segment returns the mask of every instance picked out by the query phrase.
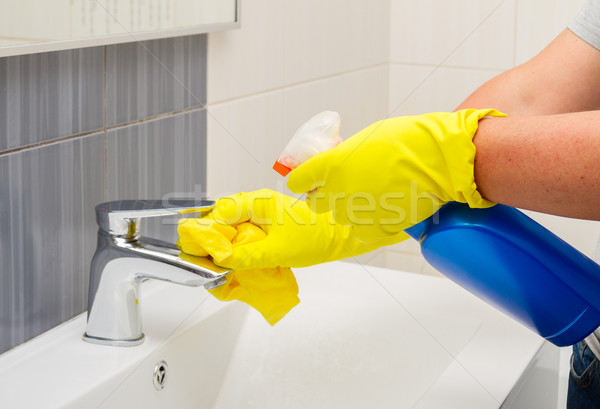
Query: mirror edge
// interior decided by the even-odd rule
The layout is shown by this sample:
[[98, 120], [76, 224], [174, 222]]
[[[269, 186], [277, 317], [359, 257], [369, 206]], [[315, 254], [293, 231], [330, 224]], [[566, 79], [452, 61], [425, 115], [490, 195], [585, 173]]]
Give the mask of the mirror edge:
[[231, 22], [201, 25], [177, 29], [120, 34], [96, 37], [66, 40], [52, 41], [0, 47], [0, 58], [5, 57], [32, 54], [65, 50], [118, 44], [122, 43], [135, 42], [200, 34], [237, 29], [241, 27], [241, 23], [240, 19], [241, 13], [241, 0], [235, 0], [235, 20]]

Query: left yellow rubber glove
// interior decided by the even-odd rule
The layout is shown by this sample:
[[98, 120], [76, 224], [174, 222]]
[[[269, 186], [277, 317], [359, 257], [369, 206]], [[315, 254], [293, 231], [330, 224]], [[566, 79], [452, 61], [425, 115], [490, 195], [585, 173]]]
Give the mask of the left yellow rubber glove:
[[[386, 245], [390, 245], [405, 240], [409, 236], [402, 232], [367, 244], [353, 235], [353, 227], [337, 224], [328, 213], [318, 214], [310, 211], [304, 202], [292, 197], [267, 189], [257, 191], [242, 193], [219, 199], [210, 215], [202, 219], [196, 219], [200, 223], [212, 223], [216, 221], [223, 225], [214, 229], [222, 229], [248, 222], [260, 227], [266, 234], [263, 239], [240, 245], [231, 244], [231, 250], [215, 252], [212, 259], [217, 265], [238, 270], [280, 267], [303, 267], [360, 255]], [[180, 246], [184, 252], [194, 254], [198, 249], [198, 242], [204, 232], [198, 232], [197, 224], [189, 222], [180, 223], [178, 230], [180, 237]], [[209, 240], [215, 243], [222, 243], [228, 241], [213, 231]], [[224, 244], [218, 248], [225, 248]]]
[[318, 212], [333, 211], [335, 219], [339, 224], [353, 226], [356, 237], [366, 242], [375, 241], [396, 234], [429, 217], [448, 201], [468, 203], [472, 207], [488, 207], [495, 204], [484, 199], [478, 192], [474, 179], [475, 146], [472, 141], [478, 127], [479, 120], [486, 116], [507, 116], [493, 109], [469, 109], [451, 113], [439, 113], [391, 118], [373, 124], [332, 149], [316, 155], [291, 172], [287, 187], [295, 193], [307, 193], [307, 202], [312, 209]]
[[[233, 271], [226, 276], [226, 282], [217, 288], [208, 291], [220, 301], [227, 301], [238, 300], [244, 302], [260, 312], [265, 319], [270, 325], [274, 325], [280, 320], [295, 306], [299, 303], [297, 282], [290, 268], [284, 267], [269, 268]], [[234, 227], [218, 223], [209, 219], [181, 219], [180, 224], [180, 233], [179, 246], [188, 251], [180, 253], [180, 258], [203, 266], [207, 256], [221, 258], [230, 256], [236, 247], [248, 244], [265, 239], [266, 234], [261, 228], [248, 222], [239, 224]]]

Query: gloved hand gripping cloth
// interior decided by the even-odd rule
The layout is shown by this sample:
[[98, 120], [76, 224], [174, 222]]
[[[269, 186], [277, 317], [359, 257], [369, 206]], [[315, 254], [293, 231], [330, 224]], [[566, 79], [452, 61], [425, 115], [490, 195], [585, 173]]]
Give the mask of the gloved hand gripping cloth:
[[235, 270], [227, 276], [227, 282], [209, 292], [221, 301], [239, 300], [248, 304], [260, 312], [272, 326], [286, 315], [298, 302], [298, 287], [293, 273], [289, 267], [302, 267], [359, 255], [385, 245], [392, 244], [407, 237], [403, 234], [365, 245], [351, 234], [352, 227], [337, 225], [328, 214], [312, 213], [303, 201], [269, 190], [263, 190], [239, 194], [219, 199], [210, 215], [197, 219], [182, 219], [178, 227], [179, 239], [178, 244], [182, 251], [180, 258], [202, 265], [202, 257], [211, 256], [216, 264]]
[[[272, 267], [259, 269], [237, 270], [233, 271], [226, 276], [226, 282], [217, 288], [208, 291], [220, 301], [238, 300], [246, 303], [261, 313], [269, 324], [274, 325], [299, 303], [297, 283], [291, 269], [286, 267]], [[238, 224], [234, 227], [216, 222], [209, 217], [201, 219], [182, 219], [179, 224], [179, 229], [180, 238], [177, 245], [185, 252], [180, 253], [181, 258], [190, 262], [202, 265], [205, 257], [210, 256], [217, 260], [229, 257], [233, 252], [234, 248], [264, 239], [266, 235], [260, 227], [247, 222]]]
[[[329, 213], [318, 214], [310, 210], [302, 200], [267, 189], [257, 191], [241, 193], [217, 200], [215, 207], [207, 219], [198, 219], [216, 223], [211, 234], [220, 238], [210, 238], [211, 242], [221, 249], [226, 247], [224, 238], [216, 231], [250, 222], [255, 226], [259, 226], [264, 235], [261, 239], [248, 242], [233, 244], [231, 251], [213, 251], [213, 260], [217, 265], [238, 270], [281, 267], [304, 267], [359, 255], [374, 250], [379, 247], [396, 243], [409, 237], [403, 233], [366, 244], [354, 236], [352, 226], [343, 226], [335, 222]], [[183, 252], [193, 254], [204, 255], [207, 253], [198, 253], [198, 241], [200, 236], [195, 223], [183, 222], [179, 224], [180, 245]]]

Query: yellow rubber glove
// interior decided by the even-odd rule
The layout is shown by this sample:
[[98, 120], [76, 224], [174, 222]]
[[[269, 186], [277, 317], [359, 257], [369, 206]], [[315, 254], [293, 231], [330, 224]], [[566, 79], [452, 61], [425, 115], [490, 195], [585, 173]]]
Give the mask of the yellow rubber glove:
[[[216, 253], [212, 260], [218, 265], [238, 270], [273, 267], [303, 267], [359, 255], [376, 249], [383, 246], [400, 242], [408, 237], [404, 232], [366, 244], [354, 236], [352, 226], [345, 226], [335, 223], [328, 213], [317, 214], [309, 209], [303, 201], [268, 189], [258, 191], [241, 193], [218, 200], [212, 212], [205, 220], [209, 223], [213, 220], [228, 225], [234, 226], [247, 221], [262, 228], [266, 234], [263, 239], [242, 245], [233, 245], [231, 256]], [[184, 252], [195, 252], [193, 225], [179, 224], [180, 246]]]
[[474, 179], [475, 147], [472, 140], [477, 130], [479, 120], [486, 116], [507, 116], [493, 109], [469, 109], [451, 113], [432, 113], [423, 115], [392, 118], [375, 123], [356, 134], [336, 147], [316, 155], [291, 172], [287, 187], [295, 193], [307, 193], [307, 204], [317, 212], [333, 211], [335, 220], [340, 224], [354, 226], [354, 235], [366, 242], [375, 241], [391, 235], [395, 235], [431, 216], [447, 201], [467, 202], [471, 207], [489, 207], [495, 204], [484, 199], [478, 192]]

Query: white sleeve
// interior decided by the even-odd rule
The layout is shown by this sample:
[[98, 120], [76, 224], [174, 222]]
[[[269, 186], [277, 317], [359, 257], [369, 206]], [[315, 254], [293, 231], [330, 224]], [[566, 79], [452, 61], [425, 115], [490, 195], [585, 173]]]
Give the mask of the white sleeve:
[[582, 39], [600, 51], [600, 0], [588, 0], [584, 5], [575, 18], [568, 26], [569, 29]]

